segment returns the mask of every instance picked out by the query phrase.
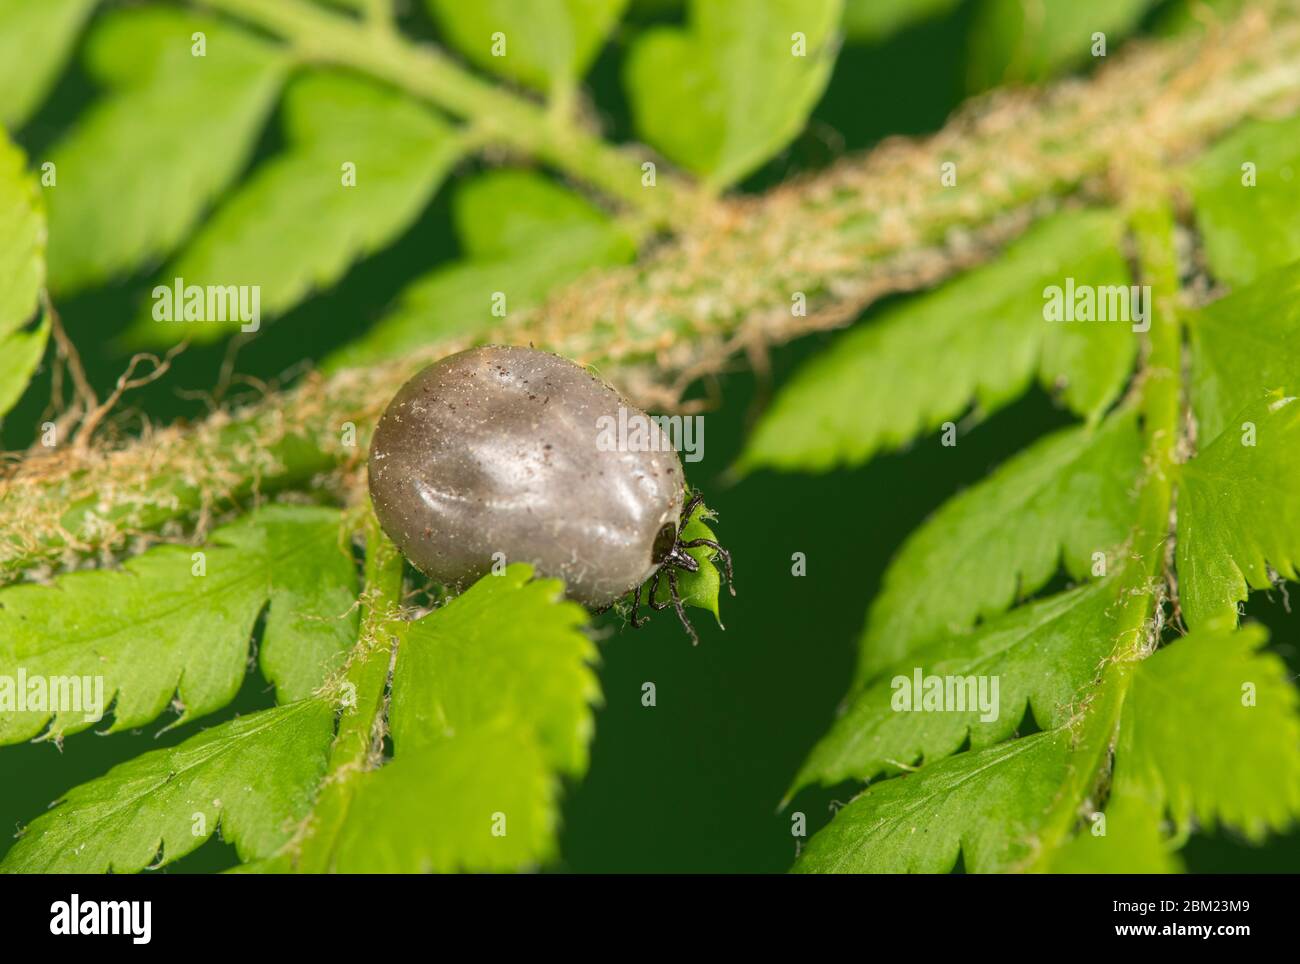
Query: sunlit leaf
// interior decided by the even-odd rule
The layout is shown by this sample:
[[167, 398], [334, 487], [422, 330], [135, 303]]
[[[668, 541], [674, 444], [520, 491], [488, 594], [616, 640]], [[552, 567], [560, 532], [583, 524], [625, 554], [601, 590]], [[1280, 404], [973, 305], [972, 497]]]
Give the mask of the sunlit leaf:
[[[102, 282], [170, 253], [191, 232], [203, 212], [246, 164], [263, 122], [274, 104], [288, 62], [276, 47], [228, 23], [163, 7], [118, 11], [102, 19], [91, 32], [85, 54], [86, 68], [101, 94], [52, 151], [58, 186], [49, 190], [51, 284], [58, 293]], [[205, 55], [194, 55], [201, 41]]]
[[32, 821], [0, 864], [0, 871], [24, 873], [135, 873], [147, 867], [170, 863], [195, 850], [217, 832], [245, 861], [267, 856], [286, 841], [294, 823], [304, 815], [324, 770], [334, 718], [332, 707], [318, 700], [304, 700], [235, 719], [206, 730], [175, 747], [147, 752], [70, 791], [52, 810]]
[[111, 732], [138, 727], [160, 716], [175, 697], [182, 722], [214, 711], [233, 699], [247, 673], [250, 639], [260, 613], [271, 604], [260, 648], [262, 669], [285, 702], [311, 694], [356, 636], [356, 578], [349, 546], [341, 542], [337, 510], [302, 507], [272, 507], [215, 531], [203, 547], [161, 545], [128, 561], [121, 570], [104, 569], [63, 575], [49, 585], [16, 585], [0, 591], [0, 678], [50, 681], [76, 678], [103, 695], [98, 707], [84, 694], [79, 707], [0, 703], [0, 743], [14, 743], [47, 732], [52, 739], [101, 724], [94, 711], [112, 712]]
[[841, 0], [772, 0], [748, 4], [695, 0], [689, 4], [688, 28], [654, 28], [640, 35], [632, 46], [623, 75], [638, 133], [675, 162], [706, 177], [713, 185], [724, 186], [737, 182], [786, 145], [799, 133], [826, 86], [837, 52], [835, 35], [842, 9]]

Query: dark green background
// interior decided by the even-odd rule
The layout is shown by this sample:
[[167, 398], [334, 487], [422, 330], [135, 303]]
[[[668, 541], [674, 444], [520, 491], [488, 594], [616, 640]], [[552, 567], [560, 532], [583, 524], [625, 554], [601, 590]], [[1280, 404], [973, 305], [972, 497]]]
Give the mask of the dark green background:
[[[857, 634], [884, 567], [907, 534], [947, 498], [1066, 417], [1038, 392], [966, 433], [955, 448], [942, 448], [934, 436], [855, 471], [816, 476], [760, 474], [731, 486], [720, 479], [739, 451], [748, 425], [775, 385], [834, 336], [816, 336], [775, 352], [773, 379], [762, 384], [743, 372], [722, 379], [722, 407], [706, 417], [705, 460], [687, 471], [720, 515], [716, 530], [735, 555], [738, 597], [723, 597], [724, 633], [694, 613], [702, 644], [693, 649], [670, 613], [658, 614], [648, 628], [634, 633], [606, 619], [601, 676], [605, 692], [588, 777], [566, 792], [560, 871], [783, 871], [795, 856], [789, 816], [775, 808], [804, 755], [828, 725], [849, 678]], [[828, 93], [804, 136], [746, 185], [755, 190], [893, 134], [933, 131], [959, 101], [969, 14], [964, 9], [946, 20], [912, 29], [882, 47], [848, 47], [842, 52]], [[238, 370], [271, 381], [295, 369], [305, 354], [317, 360], [380, 315], [398, 288], [454, 252], [445, 191], [425, 215], [394, 247], [357, 267], [338, 287], [274, 324], [238, 355]], [[159, 737], [156, 728], [105, 738], [88, 732], [70, 738], [61, 751], [47, 744], [0, 748], [0, 855], [11, 844], [7, 830], [33, 818], [62, 792], [145, 750], [179, 742], [201, 727], [271, 703], [269, 688], [254, 670], [234, 707]], [[59, 305], [101, 395], [121, 371], [126, 359], [109, 351], [107, 342], [127, 322], [149, 274]], [[129, 399], [157, 421], [202, 415], [203, 405], [176, 393], [215, 385], [224, 348], [187, 350], [166, 379]], [[1300, 866], [1300, 834], [1256, 849], [1225, 836], [1194, 839], [1185, 852], [1192, 870], [1284, 870]], [[90, 95], [75, 69], [58, 88], [52, 103], [19, 139], [36, 158]], [[596, 103], [615, 139], [630, 136], [618, 76], [623, 46], [617, 39], [597, 63], [590, 82]], [[48, 394], [48, 372], [3, 426], [8, 449], [29, 445]], [[1278, 601], [1257, 596], [1251, 610], [1271, 625], [1283, 655], [1295, 666], [1295, 621]], [[847, 801], [853, 788], [800, 793], [791, 809], [807, 813], [810, 832], [827, 822], [831, 800]], [[170, 870], [218, 870], [235, 862], [232, 848], [212, 840]], [[647, 680], [656, 683], [657, 707], [641, 706], [641, 687]], [[791, 575], [791, 554], [807, 556], [807, 576]], [[415, 16], [406, 26], [427, 33], [429, 24]], [[269, 133], [259, 152], [275, 151], [275, 134]]]

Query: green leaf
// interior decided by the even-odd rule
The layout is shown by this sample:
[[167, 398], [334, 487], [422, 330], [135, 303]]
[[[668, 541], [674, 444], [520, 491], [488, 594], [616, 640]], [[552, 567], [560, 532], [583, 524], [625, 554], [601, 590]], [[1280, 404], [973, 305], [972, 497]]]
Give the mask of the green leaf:
[[1224, 824], [1258, 842], [1270, 831], [1283, 830], [1300, 816], [1300, 701], [1285, 664], [1276, 655], [1260, 652], [1268, 637], [1261, 626], [1248, 626], [1236, 632], [1221, 626], [1190, 633], [1138, 664], [1124, 707], [1116, 753], [1115, 792], [1138, 797], [1157, 813], [1169, 812], [1180, 832]]
[[628, 0], [554, 0], [541, 4], [528, 0], [478, 0], [472, 4], [459, 0], [426, 0], [429, 9], [449, 42], [477, 66], [542, 91], [571, 87], [582, 77], [623, 14]]
[[[224, 22], [167, 9], [145, 8], [118, 12], [104, 18], [91, 33], [86, 52], [86, 68], [103, 93], [53, 151], [58, 185], [47, 192], [50, 212], [50, 267], [52, 286], [63, 292], [105, 281], [169, 253], [187, 237], [208, 204], [237, 175], [249, 157], [262, 124], [275, 101], [287, 63], [275, 47]], [[193, 56], [194, 33], [206, 35], [206, 56]]]
[[[158, 279], [169, 290], [178, 277], [188, 285], [258, 285], [261, 320], [283, 314], [320, 289], [330, 287], [358, 260], [384, 247], [414, 222], [460, 154], [461, 145], [450, 126], [421, 106], [391, 90], [347, 75], [317, 72], [298, 77], [287, 89], [284, 107], [287, 144], [285, 150], [256, 169], [250, 179], [226, 200]], [[240, 329], [241, 318], [213, 319], [199, 323], [157, 322], [147, 309], [127, 337], [133, 345], [163, 345], [185, 338], [202, 342], [220, 339]], [[344, 166], [349, 164], [356, 181], [346, 187]]]
[[596, 647], [582, 631], [587, 617], [582, 607], [562, 599], [563, 584], [555, 580], [531, 580], [532, 567], [513, 563], [500, 575], [487, 575], [447, 605], [402, 628], [393, 676], [390, 721], [394, 758], [379, 769], [349, 776], [349, 802], [336, 834], [312, 834], [295, 857], [299, 865], [346, 872], [501, 871], [533, 867], [555, 854], [560, 774], [577, 777], [586, 769], [593, 726], [592, 705], [600, 699], [598, 682], [589, 665], [596, 660]]
[[1091, 59], [1095, 33], [1105, 33], [1106, 54], [1113, 54], [1115, 45], [1138, 27], [1155, 0], [1091, 0], [1087, 3], [1063, 2], [1038, 2], [1034, 0], [981, 0], [970, 33], [972, 44], [968, 67], [969, 89], [982, 90], [1003, 84], [1043, 80], [1057, 73], [1083, 65]]
[[[354, 366], [359, 367], [402, 356], [427, 345], [463, 336], [472, 337], [491, 329], [503, 319], [491, 316], [494, 292], [503, 292], [510, 311], [537, 303], [557, 279], [543, 260], [548, 257], [567, 258], [573, 249], [554, 249], [534, 257], [483, 264], [462, 261], [433, 271], [403, 289], [393, 310], [371, 326], [363, 335], [326, 357], [320, 367], [327, 373]], [[573, 271], [572, 263], [559, 267], [559, 274], [577, 275], [587, 268], [585, 264]]]
[[556, 242], [557, 237], [597, 228], [605, 229], [612, 240], [617, 239], [628, 245], [631, 240], [612, 225], [606, 214], [580, 195], [538, 172], [528, 170], [504, 168], [486, 172], [464, 183], [455, 195], [452, 213], [456, 232], [466, 258], [473, 261], [486, 262], [526, 255]]
[[0, 0], [0, 91], [5, 92], [0, 102], [0, 124], [12, 130], [19, 129], [45, 98], [65, 64], [73, 43], [98, 0]]
[[130, 873], [171, 863], [198, 848], [220, 828], [222, 838], [233, 845], [243, 861], [269, 855], [286, 840], [293, 824], [305, 814], [324, 771], [334, 720], [333, 708], [320, 700], [305, 700], [234, 719], [204, 731], [174, 747], [148, 752], [69, 792], [52, 810], [31, 822], [0, 865], [0, 871], [22, 873]]
[[[102, 680], [101, 712], [115, 711], [109, 732], [139, 727], [160, 715], [175, 695], [181, 708], [177, 725], [220, 708], [233, 698], [246, 675], [250, 637], [260, 613], [270, 603], [261, 649], [261, 667], [284, 703], [312, 693], [356, 637], [356, 576], [349, 545], [340, 541], [340, 513], [327, 508], [270, 507], [214, 532], [203, 550], [177, 545], [159, 546], [128, 561], [121, 571], [99, 570], [62, 575], [51, 585], [18, 585], [0, 591], [0, 680], [25, 678], [40, 694], [50, 691], [60, 679], [83, 678], [91, 690]], [[87, 693], [74, 708], [22, 705], [16, 689], [0, 693], [0, 744], [36, 737], [49, 723], [47, 738], [56, 740], [95, 725], [95, 705]]]
[[[1300, 116], [1284, 120], [1247, 123], [1200, 156], [1192, 167], [1191, 182], [1197, 224], [1203, 239], [1205, 257], [1213, 276], [1233, 286], [1250, 283], [1270, 270], [1300, 259], [1300, 219], [1294, 215], [1300, 204]], [[1249, 163], [1254, 170], [1242, 170]]]
[[[851, 698], [846, 709], [815, 747], [792, 785], [792, 792], [815, 781], [829, 787], [848, 779], [868, 780], [880, 774], [934, 762], [958, 751], [968, 740], [975, 751], [1014, 736], [1028, 707], [1040, 729], [1062, 726], [1074, 712], [1079, 694], [1094, 678], [1102, 661], [1113, 649], [1115, 585], [1109, 580], [1052, 596], [1014, 610], [972, 632], [942, 636], [882, 674]], [[962, 678], [987, 687], [981, 695], [992, 698], [982, 708], [970, 682], [954, 684], [953, 697], [959, 694], [966, 709], [927, 713], [913, 697], [915, 675], [923, 677]]]
[[[722, 188], [740, 180], [792, 141], [800, 132], [827, 84], [837, 51], [836, 33], [841, 15], [842, 0], [771, 0], [747, 4], [694, 0], [689, 7], [689, 26], [686, 30], [664, 27], [648, 30], [634, 41], [624, 68], [624, 82], [638, 134], [678, 164], [706, 177], [711, 185]], [[803, 55], [795, 55], [796, 34], [802, 34]]]
[[966, 631], [978, 621], [995, 615], [1044, 586], [1062, 567], [1073, 580], [1092, 576], [1097, 552], [1104, 554], [1105, 572], [1113, 571], [1121, 557], [1120, 549], [1135, 520], [1134, 479], [1141, 462], [1142, 445], [1135, 408], [1118, 412], [1099, 426], [1073, 426], [1043, 438], [976, 485], [952, 498], [907, 539], [885, 573], [882, 589], [872, 605], [861, 644], [859, 681], [902, 658], [919, 644], [943, 633]]
[[1197, 435], [1202, 446], [1212, 443], [1226, 430], [1239, 431], [1241, 423], [1234, 418], [1244, 408], [1256, 402], [1264, 391], [1281, 386], [1293, 387], [1300, 372], [1300, 264], [1277, 271], [1255, 283], [1188, 315], [1187, 321], [1192, 347], [1192, 402], [1197, 424]]
[[493, 314], [494, 294], [504, 295], [507, 317], [540, 302], [548, 293], [572, 281], [593, 267], [626, 263], [635, 255], [635, 245], [623, 229], [582, 198], [536, 173], [501, 170], [471, 181], [454, 196], [454, 217], [469, 258], [435, 270], [403, 291], [394, 310], [357, 340], [327, 358], [323, 367], [328, 371], [395, 357], [440, 338], [478, 335], [504, 322]]
[[[703, 609], [712, 614], [720, 627], [719, 597], [721, 586], [721, 575], [715, 562], [716, 552], [706, 545], [685, 550], [699, 565], [699, 571], [694, 573], [681, 571], [676, 572], [679, 594], [684, 605]], [[704, 520], [712, 520], [716, 518], [713, 512], [701, 504], [694, 511], [680, 533], [680, 541], [687, 542], [703, 538], [718, 542], [716, 535]], [[665, 575], [660, 581], [654, 601], [663, 604], [671, 604], [671, 594], [669, 581]]]
[[1112, 792], [1104, 811], [1104, 823], [1088, 820], [1074, 837], [1050, 854], [1043, 870], [1057, 874], [1166, 874], [1182, 872], [1181, 864], [1161, 830], [1160, 812], [1148, 806], [1140, 799]]
[[546, 754], [525, 727], [506, 724], [466, 731], [449, 740], [422, 745], [377, 771], [362, 774], [335, 852], [333, 870], [344, 873], [501, 872], [534, 868], [554, 856], [558, 812], [558, 783], [547, 773]]
[[37, 311], [40, 291], [45, 275], [45, 225], [40, 194], [34, 179], [25, 172], [25, 155], [0, 133], [0, 225], [3, 229], [0, 239], [0, 328], [0, 337], [6, 336], [25, 325]]
[[1296, 562], [1300, 557], [1300, 501], [1294, 497], [1295, 482], [1300, 473], [1300, 407], [1294, 398], [1274, 392], [1249, 405], [1216, 440], [1180, 469], [1177, 529], [1177, 566], [1181, 611], [1192, 630], [1219, 621], [1236, 621], [1237, 603], [1245, 600], [1249, 589], [1268, 589], [1274, 584], [1273, 572], [1290, 581], [1297, 578]]
[[355, 607], [358, 586], [356, 570], [342, 516], [333, 509], [284, 506], [265, 509], [248, 519], [248, 524], [263, 531], [264, 554], [260, 562], [270, 580], [269, 607], [260, 649], [260, 665], [265, 676], [276, 686], [277, 700], [282, 703], [303, 699], [317, 690], [356, 641], [358, 617]]
[[43, 312], [39, 321], [35, 326], [0, 337], [0, 417], [12, 409], [24, 392], [43, 357], [50, 330], [51, 320], [48, 312]]
[[1045, 320], [1046, 288], [1065, 288], [1067, 279], [1099, 288], [1129, 285], [1128, 271], [1120, 251], [1123, 224], [1113, 212], [1090, 211], [1061, 213], [1040, 223], [989, 264], [883, 312], [879, 318], [853, 329], [805, 366], [785, 385], [754, 431], [739, 465], [745, 470], [761, 467], [818, 471], [865, 462], [882, 449], [897, 447], [963, 413], [974, 400], [981, 415], [997, 410], [1022, 394], [1036, 375], [1045, 388], [1059, 390], [1066, 405], [1080, 414], [1096, 418], [1118, 395], [1132, 367], [1139, 335], [1122, 321], [1063, 322]]
[[563, 584], [557, 580], [531, 580], [531, 566], [513, 563], [498, 576], [487, 576], [442, 608], [408, 625], [402, 635], [392, 694], [391, 729], [398, 757], [421, 744], [458, 739], [461, 734], [484, 729], [503, 719], [535, 735], [548, 767], [572, 776], [584, 772], [587, 765], [587, 747], [593, 733], [592, 705], [600, 701], [599, 681], [590, 666], [598, 659], [595, 645], [581, 630], [588, 618], [581, 606], [562, 600]]
[[35, 180], [26, 174], [24, 154], [0, 132], [0, 417], [8, 412], [21, 396], [44, 352], [50, 324], [48, 313], [44, 313], [35, 328], [29, 325], [36, 313], [45, 276], [45, 252], [46, 226], [41, 198]]
[[908, 775], [872, 784], [838, 813], [833, 821], [813, 837], [793, 869], [797, 872], [828, 873], [945, 873], [954, 867], [960, 854], [966, 872], [987, 873], [1011, 870], [1031, 855], [1030, 841], [1065, 778], [1069, 763], [1069, 733], [1065, 729], [1031, 735], [981, 750], [958, 754]]
[[960, 4], [962, 0], [846, 0], [843, 17], [843, 30], [849, 43], [872, 44], [882, 42], [901, 30], [925, 20], [939, 17], [952, 11]]

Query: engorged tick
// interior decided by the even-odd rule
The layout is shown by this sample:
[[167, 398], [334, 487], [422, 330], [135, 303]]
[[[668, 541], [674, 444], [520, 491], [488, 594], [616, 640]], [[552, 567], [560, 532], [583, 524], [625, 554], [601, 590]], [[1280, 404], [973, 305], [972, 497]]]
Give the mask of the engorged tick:
[[[491, 571], [495, 561], [530, 562], [540, 575], [563, 579], [569, 596], [594, 609], [608, 608], [619, 597], [635, 591], [630, 624], [637, 627], [642, 586], [650, 579], [649, 604], [658, 611], [671, 603], [655, 598], [661, 576], [666, 573], [671, 602], [692, 640], [698, 639], [685, 615], [676, 572], [697, 572], [700, 564], [685, 550], [703, 546], [713, 549], [731, 582], [731, 561], [728, 552], [711, 539], [681, 540], [680, 531], [702, 500], [697, 493], [687, 501], [678, 453], [665, 440], [646, 452], [598, 445], [601, 416], [649, 419], [587, 370], [559, 356], [530, 348], [486, 346], [454, 354], [422, 370], [399, 390], [380, 419], [370, 444], [369, 475], [370, 496], [382, 528], [417, 569], [444, 585], [459, 589]], [[541, 381], [549, 389], [543, 405], [530, 404], [529, 381]]]

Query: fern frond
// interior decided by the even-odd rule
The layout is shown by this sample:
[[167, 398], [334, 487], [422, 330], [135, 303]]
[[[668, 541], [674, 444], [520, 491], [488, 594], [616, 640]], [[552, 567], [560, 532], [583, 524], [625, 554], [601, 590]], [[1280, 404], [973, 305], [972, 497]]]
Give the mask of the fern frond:
[[[869, 780], [881, 774], [932, 764], [959, 751], [968, 742], [973, 751], [1015, 736], [1028, 711], [1039, 728], [1048, 729], [1066, 723], [1112, 649], [1117, 631], [1114, 612], [1115, 584], [1111, 578], [1022, 606], [969, 632], [945, 634], [879, 674], [853, 695], [827, 734], [816, 744], [792, 785], [791, 793], [814, 781], [831, 786], [848, 779]], [[914, 675], [953, 680], [943, 684], [962, 694], [963, 708], [959, 710], [942, 703], [942, 712], [929, 712], [912, 696]], [[991, 710], [978, 704], [980, 680], [998, 682], [991, 694]], [[895, 696], [901, 693], [909, 698], [901, 708]]]
[[1099, 426], [1066, 428], [1039, 441], [981, 482], [951, 499], [909, 537], [885, 573], [883, 587], [871, 608], [860, 644], [859, 680], [902, 658], [920, 643], [944, 632], [965, 632], [979, 619], [991, 618], [1041, 588], [1062, 566], [1071, 579], [1080, 580], [1114, 571], [1135, 519], [1134, 468], [1141, 460], [1141, 441], [1135, 408], [1118, 411]]
[[1064, 779], [1069, 762], [1069, 731], [1056, 729], [954, 756], [909, 775], [872, 784], [836, 815], [834, 820], [814, 837], [794, 866], [795, 872], [877, 873], [882, 872], [942, 873], [954, 869], [960, 854], [967, 872], [984, 873], [1010, 870], [1031, 855], [1030, 840]]
[[112, 769], [104, 776], [73, 789], [49, 811], [27, 826], [0, 865], [0, 873], [131, 873], [171, 863], [196, 849], [219, 831], [246, 862], [269, 855], [287, 840], [295, 822], [307, 811], [324, 769], [333, 726], [334, 712], [326, 702], [311, 698], [237, 718], [206, 730], [175, 747], [151, 751]]
[[1098, 288], [1128, 284], [1128, 270], [1119, 252], [1122, 222], [1112, 211], [1066, 212], [1037, 225], [990, 264], [967, 273], [932, 292], [917, 297], [849, 333], [806, 365], [782, 390], [753, 433], [740, 466], [820, 471], [839, 465], [858, 465], [882, 450], [900, 446], [974, 407], [983, 416], [1013, 401], [1037, 379], [1049, 390], [1061, 389], [1065, 402], [1081, 414], [1093, 417], [1114, 400], [1131, 370], [1136, 344], [1126, 325], [1090, 326], [1044, 320], [1044, 290], [1069, 278]]
[[1268, 634], [1256, 625], [1235, 632], [1219, 627], [1194, 632], [1168, 645], [1138, 665], [1124, 709], [1116, 750], [1114, 795], [1141, 798], [1154, 813], [1171, 815], [1177, 832], [1225, 825], [1258, 842], [1269, 832], [1285, 829], [1300, 816], [1300, 698], [1284, 664], [1276, 655], [1261, 651]]
[[1295, 580], [1300, 559], [1300, 505], [1292, 491], [1300, 469], [1300, 408], [1295, 397], [1272, 392], [1246, 408], [1202, 453], [1181, 467], [1177, 557], [1182, 614], [1193, 629], [1226, 619], [1235, 621], [1238, 602], [1245, 600], [1249, 589], [1270, 589], [1278, 578]]
[[[217, 20], [171, 9], [148, 8], [115, 12], [93, 26], [84, 53], [86, 69], [104, 92], [51, 155], [60, 186], [49, 194], [51, 286], [60, 294], [112, 279], [150, 259], [170, 254], [196, 223], [203, 210], [240, 171], [279, 92], [289, 63], [279, 48]], [[208, 52], [200, 58], [191, 53], [194, 34], [203, 34]]]
[[[366, 81], [318, 71], [293, 79], [284, 95], [285, 150], [256, 169], [252, 177], [232, 193], [159, 276], [158, 283], [169, 288], [178, 277], [188, 285], [259, 284], [260, 322], [285, 313], [316, 290], [330, 287], [357, 260], [387, 245], [416, 219], [463, 150], [463, 142], [450, 125], [418, 103]], [[147, 308], [123, 337], [132, 344], [159, 346], [175, 343], [183, 326], [158, 323]], [[228, 339], [240, 326], [241, 318], [183, 325], [185, 337], [201, 342]], [[354, 178], [350, 186], [342, 186], [347, 176]]]
[[[114, 716], [109, 733], [140, 726], [160, 716], [175, 698], [181, 724], [222, 707], [234, 697], [245, 677], [252, 634], [260, 614], [270, 603], [260, 653], [261, 667], [283, 702], [304, 698], [319, 686], [356, 636], [356, 573], [348, 541], [342, 541], [339, 512], [330, 508], [270, 507], [216, 531], [201, 549], [173, 545], [157, 547], [127, 562], [123, 569], [80, 572], [59, 577], [52, 585], [19, 585], [0, 590], [0, 674], [9, 680], [77, 679], [87, 686], [103, 686], [97, 711]], [[41, 734], [54, 741], [98, 724], [101, 719], [84, 707], [69, 709], [33, 703], [14, 692], [0, 707], [0, 743], [14, 743]]]

